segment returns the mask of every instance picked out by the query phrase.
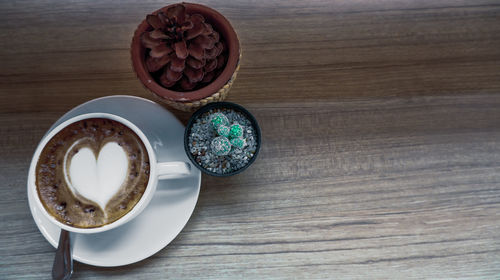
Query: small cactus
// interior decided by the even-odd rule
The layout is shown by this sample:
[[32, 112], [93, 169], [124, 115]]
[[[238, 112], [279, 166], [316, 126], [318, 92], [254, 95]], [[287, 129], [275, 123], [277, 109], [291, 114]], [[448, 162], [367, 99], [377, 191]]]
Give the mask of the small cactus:
[[239, 138], [243, 136], [243, 128], [240, 124], [236, 123], [232, 125], [231, 124], [229, 134], [229, 138]]
[[215, 129], [217, 129], [222, 125], [226, 126], [229, 125], [229, 121], [227, 117], [222, 113], [215, 113], [211, 115], [210, 120], [210, 121]]
[[230, 153], [231, 149], [231, 144], [229, 140], [225, 137], [223, 136], [219, 136], [214, 138], [211, 142], [211, 148], [216, 155], [221, 156], [227, 155]]
[[230, 133], [230, 128], [228, 126], [224, 125], [220, 125], [217, 129], [217, 132], [220, 136], [229, 137]]
[[242, 149], [246, 144], [246, 140], [242, 138], [234, 138], [230, 140], [231, 145], [232, 145], [240, 149]]
[[229, 121], [227, 117], [222, 113], [215, 113], [210, 116], [210, 121], [218, 136], [214, 138], [211, 142], [211, 148], [216, 155], [223, 156], [228, 155], [236, 149], [242, 149], [246, 144], [246, 139], [244, 139], [243, 134], [244, 129], [243, 126], [237, 123], [234, 123], [229, 126]]

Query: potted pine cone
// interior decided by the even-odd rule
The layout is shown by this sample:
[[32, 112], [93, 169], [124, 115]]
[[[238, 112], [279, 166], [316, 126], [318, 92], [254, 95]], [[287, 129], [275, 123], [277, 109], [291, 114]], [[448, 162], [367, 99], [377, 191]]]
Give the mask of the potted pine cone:
[[221, 101], [226, 97], [231, 86], [236, 77], [239, 66], [240, 50], [239, 42], [236, 33], [226, 18], [216, 11], [203, 5], [188, 3], [181, 3], [167, 6], [149, 14], [136, 30], [131, 44], [131, 55], [133, 67], [140, 81], [161, 101], [177, 109], [185, 111], [192, 111], [210, 102]]

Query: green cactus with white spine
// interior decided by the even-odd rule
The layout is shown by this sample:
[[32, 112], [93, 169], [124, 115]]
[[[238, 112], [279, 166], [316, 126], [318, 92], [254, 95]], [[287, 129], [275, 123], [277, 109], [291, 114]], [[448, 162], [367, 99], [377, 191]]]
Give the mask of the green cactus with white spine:
[[232, 153], [237, 149], [243, 149], [246, 145], [246, 139], [243, 137], [244, 133], [244, 127], [238, 123], [234, 123], [229, 126], [229, 121], [227, 117], [222, 113], [215, 113], [211, 115], [210, 121], [218, 136], [211, 141], [211, 148], [214, 153], [219, 156], [224, 156], [228, 155]]

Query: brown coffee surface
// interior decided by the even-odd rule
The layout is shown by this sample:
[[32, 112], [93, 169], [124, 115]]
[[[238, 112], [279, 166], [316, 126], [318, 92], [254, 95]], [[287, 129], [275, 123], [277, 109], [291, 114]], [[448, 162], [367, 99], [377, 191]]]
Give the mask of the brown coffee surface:
[[[138, 135], [128, 127], [119, 122], [104, 118], [91, 118], [75, 122], [64, 128], [53, 137], [49, 141], [43, 149], [36, 166], [36, 184], [38, 196], [46, 210], [59, 221], [70, 226], [81, 228], [88, 228], [99, 227], [114, 222], [126, 214], [135, 206], [142, 196], [148, 184], [150, 167], [148, 154], [146, 148]], [[114, 195], [103, 209], [95, 202], [89, 200], [77, 193], [73, 193], [65, 178], [65, 169], [69, 170], [71, 159], [82, 147], [90, 148], [97, 156], [102, 147], [109, 142], [115, 142], [123, 148], [129, 161], [128, 165], [127, 176], [119, 191]], [[66, 165], [64, 167], [64, 158], [69, 149]]]

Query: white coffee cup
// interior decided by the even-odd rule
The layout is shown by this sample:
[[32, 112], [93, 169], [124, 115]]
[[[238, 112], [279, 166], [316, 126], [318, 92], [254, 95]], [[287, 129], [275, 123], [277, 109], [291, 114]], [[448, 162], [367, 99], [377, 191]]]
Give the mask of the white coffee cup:
[[[179, 178], [190, 176], [192, 171], [191, 165], [187, 162], [178, 161], [164, 162], [157, 162], [155, 153], [149, 140], [139, 128], [131, 122], [124, 118], [119, 116], [107, 113], [89, 113], [76, 116], [65, 121], [57, 126], [43, 137], [37, 148], [31, 161], [30, 172], [28, 175], [28, 192], [31, 192], [35, 200], [36, 205], [47, 218], [50, 221], [62, 229], [73, 232], [82, 233], [94, 233], [103, 232], [115, 228], [128, 222], [138, 215], [143, 211], [154, 196], [159, 180]], [[73, 123], [81, 120], [91, 118], [104, 118], [120, 122], [135, 132], [140, 138], [146, 148], [149, 157], [150, 167], [149, 181], [145, 190], [142, 196], [135, 206], [127, 213], [124, 216], [113, 222], [99, 227], [91, 228], [81, 228], [70, 226], [59, 221], [47, 211], [41, 201], [37, 191], [36, 182], [36, 166], [41, 153], [43, 149], [52, 137], [64, 128]]]

